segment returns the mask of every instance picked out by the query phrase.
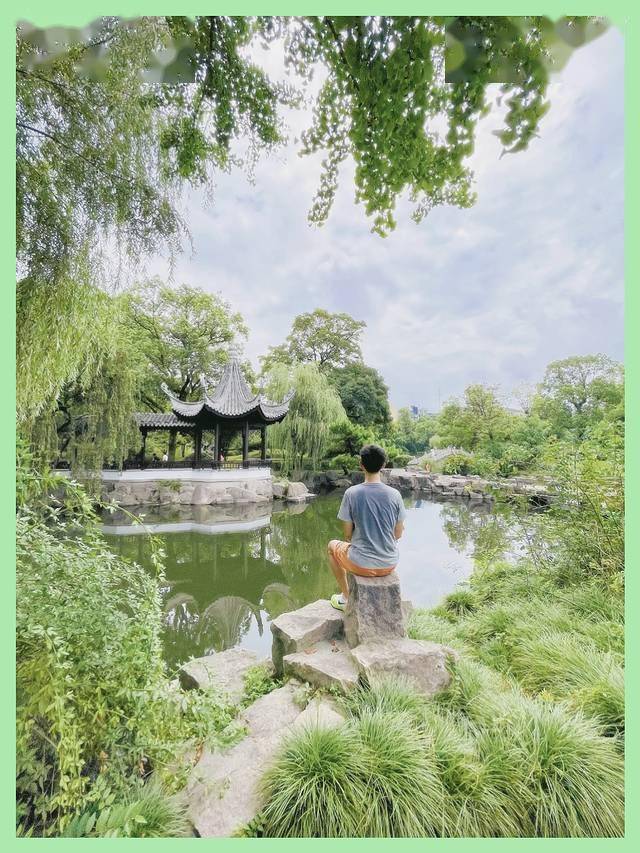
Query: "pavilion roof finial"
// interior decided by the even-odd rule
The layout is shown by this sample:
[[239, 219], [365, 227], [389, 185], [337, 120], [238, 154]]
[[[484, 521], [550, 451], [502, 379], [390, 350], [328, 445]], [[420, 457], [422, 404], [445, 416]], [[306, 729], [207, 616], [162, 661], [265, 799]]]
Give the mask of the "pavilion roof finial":
[[237, 340], [232, 340], [229, 344], [227, 349], [229, 356], [231, 360], [238, 360], [241, 358], [243, 350], [241, 345]]

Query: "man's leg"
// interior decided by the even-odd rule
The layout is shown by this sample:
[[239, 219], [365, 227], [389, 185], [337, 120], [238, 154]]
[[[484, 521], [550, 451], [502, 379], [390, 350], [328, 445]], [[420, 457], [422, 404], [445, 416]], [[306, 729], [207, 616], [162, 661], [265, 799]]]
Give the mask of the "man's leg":
[[328, 555], [331, 569], [338, 583], [343, 596], [346, 600], [348, 597], [348, 592], [347, 573], [338, 562], [334, 556], [333, 549], [339, 540], [332, 540], [328, 545]]

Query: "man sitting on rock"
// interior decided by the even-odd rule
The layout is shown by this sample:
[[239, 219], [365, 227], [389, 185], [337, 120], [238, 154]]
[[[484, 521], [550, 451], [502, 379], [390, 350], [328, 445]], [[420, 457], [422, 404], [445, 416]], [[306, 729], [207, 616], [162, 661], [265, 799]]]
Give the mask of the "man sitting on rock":
[[360, 452], [360, 467], [365, 473], [364, 483], [350, 487], [345, 491], [337, 518], [343, 521], [345, 541], [331, 540], [328, 545], [330, 565], [342, 592], [332, 596], [331, 603], [334, 608], [345, 611], [348, 595], [347, 572], [366, 577], [377, 577], [389, 574], [396, 568], [399, 555], [397, 540], [402, 536], [406, 514], [403, 501], [399, 491], [381, 482], [380, 471], [386, 462], [386, 453], [379, 445], [371, 444], [363, 447]]

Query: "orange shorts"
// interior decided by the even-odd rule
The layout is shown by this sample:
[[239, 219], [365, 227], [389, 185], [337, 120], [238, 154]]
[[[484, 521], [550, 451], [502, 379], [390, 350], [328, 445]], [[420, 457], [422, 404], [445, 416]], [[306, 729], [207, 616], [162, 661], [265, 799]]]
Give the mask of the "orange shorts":
[[387, 575], [394, 571], [395, 567], [387, 568], [365, 568], [357, 565], [350, 560], [348, 554], [350, 543], [345, 541], [337, 540], [331, 540], [328, 544], [328, 552], [343, 570], [364, 577], [379, 577]]

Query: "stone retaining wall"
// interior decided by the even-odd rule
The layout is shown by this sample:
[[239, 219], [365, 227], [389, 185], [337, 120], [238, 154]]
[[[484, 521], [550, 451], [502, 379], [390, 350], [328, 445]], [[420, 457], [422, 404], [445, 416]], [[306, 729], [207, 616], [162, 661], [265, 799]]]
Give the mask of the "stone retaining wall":
[[182, 478], [164, 479], [157, 476], [152, 479], [125, 479], [103, 480], [103, 498], [114, 501], [123, 506], [183, 504], [188, 505], [210, 505], [267, 502], [273, 498], [273, 486], [270, 472], [262, 477], [226, 478], [191, 479], [186, 476]]
[[[476, 502], [492, 503], [495, 499], [495, 492], [502, 492], [505, 496], [514, 495], [525, 496], [532, 504], [547, 505], [554, 500], [553, 489], [550, 484], [533, 478], [516, 477], [499, 480], [487, 480], [475, 475], [448, 475], [432, 473], [410, 468], [396, 469], [385, 468], [381, 472], [382, 481], [401, 490], [428, 495], [433, 498], [446, 500], [459, 498]], [[364, 476], [361, 471], [355, 471], [345, 475], [342, 471], [311, 472], [304, 474], [301, 478], [308, 488], [315, 492], [347, 488], [352, 485], [363, 482]]]

